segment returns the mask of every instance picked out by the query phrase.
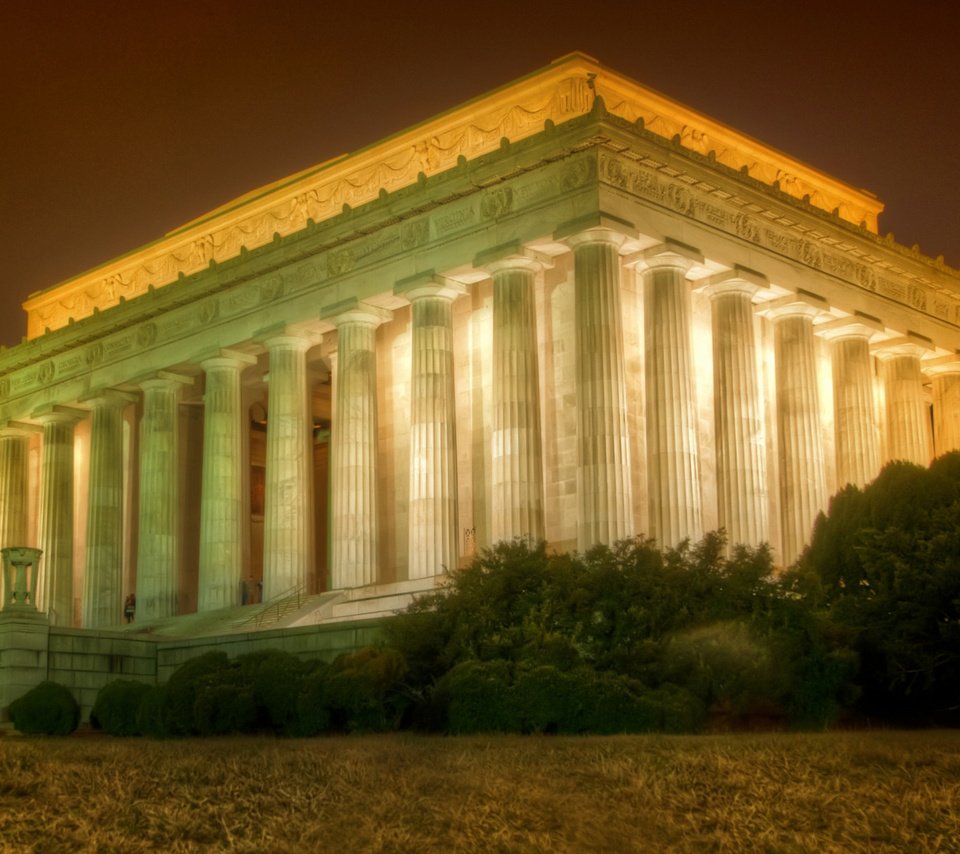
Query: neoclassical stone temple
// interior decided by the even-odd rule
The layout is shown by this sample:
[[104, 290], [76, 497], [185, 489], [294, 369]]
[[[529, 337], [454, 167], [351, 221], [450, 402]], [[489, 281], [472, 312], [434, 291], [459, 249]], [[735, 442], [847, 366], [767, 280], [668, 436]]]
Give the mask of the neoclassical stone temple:
[[34, 600], [51, 626], [102, 630], [121, 624], [126, 596], [136, 592], [136, 625], [296, 595], [324, 603], [326, 617], [363, 616], [362, 596], [385, 604], [401, 600], [489, 544], [514, 537], [542, 538], [557, 549], [580, 549], [643, 533], [669, 547], [722, 526], [732, 542], [770, 542], [783, 566], [795, 560], [830, 495], [846, 483], [865, 484], [892, 458], [921, 463], [960, 445], [960, 272], [878, 234], [879, 200], [576, 54], [421, 125], [243, 196], [131, 253], [28, 298], [26, 341], [0, 354], [0, 545], [42, 549]]

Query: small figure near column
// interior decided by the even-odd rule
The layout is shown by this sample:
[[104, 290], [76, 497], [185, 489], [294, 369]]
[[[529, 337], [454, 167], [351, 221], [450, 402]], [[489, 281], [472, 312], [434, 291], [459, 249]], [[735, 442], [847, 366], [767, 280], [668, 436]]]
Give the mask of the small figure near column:
[[133, 622], [136, 610], [136, 594], [132, 592], [125, 598], [124, 609], [124, 618], [126, 623], [129, 624]]

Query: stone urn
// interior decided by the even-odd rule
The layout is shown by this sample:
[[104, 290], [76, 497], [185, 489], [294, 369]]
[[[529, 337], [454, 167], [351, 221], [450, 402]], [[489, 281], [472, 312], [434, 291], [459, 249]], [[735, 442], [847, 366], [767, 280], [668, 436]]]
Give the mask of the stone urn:
[[3, 611], [36, 611], [35, 591], [39, 570], [39, 564], [42, 550], [29, 547], [8, 547], [0, 550], [3, 559], [4, 587]]

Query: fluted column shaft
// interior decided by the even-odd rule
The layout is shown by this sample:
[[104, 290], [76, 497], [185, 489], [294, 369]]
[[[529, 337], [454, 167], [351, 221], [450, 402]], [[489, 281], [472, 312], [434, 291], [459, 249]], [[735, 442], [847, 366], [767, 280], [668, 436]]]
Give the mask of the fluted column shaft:
[[179, 433], [178, 400], [180, 387], [185, 380], [178, 378], [161, 377], [142, 382], [143, 412], [140, 425], [140, 458], [137, 581], [137, 621], [172, 616], [177, 613], [179, 545], [178, 444]]
[[937, 359], [925, 364], [925, 370], [933, 376], [933, 410], [935, 455], [939, 456], [953, 450], [960, 450], [960, 357], [953, 355]]
[[711, 285], [707, 290], [711, 298], [712, 319], [715, 421], [719, 524], [727, 533], [728, 546], [739, 544], [755, 546], [768, 539], [766, 479], [766, 461], [760, 403], [752, 298], [758, 289], [758, 285], [739, 279], [731, 279]]
[[[26, 433], [15, 428], [6, 427], [0, 430], [0, 548], [27, 545], [28, 525], [27, 503], [28, 485], [27, 465], [29, 441]], [[0, 602], [6, 602], [5, 585], [5, 573], [0, 572], [0, 596]], [[42, 609], [42, 598], [34, 602]], [[36, 599], [38, 590], [33, 592]]]
[[43, 552], [41, 563], [41, 589], [37, 606], [47, 610], [50, 622], [55, 625], [72, 626], [74, 621], [73, 556], [74, 516], [74, 427], [79, 416], [55, 410], [38, 417], [43, 429], [41, 463], [38, 546]]
[[28, 533], [27, 494], [28, 477], [27, 468], [29, 440], [27, 434], [17, 429], [8, 427], [0, 431], [0, 548], [15, 546], [26, 546]]
[[83, 605], [83, 628], [97, 628], [121, 623], [122, 617], [123, 532], [123, 409], [131, 400], [130, 396], [112, 392], [108, 392], [91, 400], [91, 434]]
[[311, 341], [301, 337], [285, 335], [266, 340], [269, 355], [268, 408], [266, 446], [263, 593], [265, 599], [270, 599], [294, 587], [306, 588], [312, 572], [312, 443], [312, 419], [306, 377], [306, 353]]
[[335, 320], [338, 331], [336, 395], [331, 438], [332, 454], [331, 470], [332, 480], [332, 588], [348, 588], [375, 583], [378, 578], [378, 472], [376, 358], [376, 329], [382, 319], [379, 314], [358, 309], [338, 316]]
[[624, 239], [614, 232], [599, 228], [584, 232], [569, 240], [575, 255], [575, 305], [579, 468], [578, 473], [578, 548], [584, 550], [597, 543], [609, 544], [634, 534], [620, 288], [620, 261], [618, 249]]
[[924, 350], [916, 345], [888, 343], [877, 350], [881, 361], [885, 395], [887, 442], [887, 455], [889, 460], [904, 460], [926, 467], [931, 460], [930, 429], [924, 397], [920, 358]]
[[677, 253], [653, 251], [646, 260], [644, 276], [644, 308], [648, 494], [650, 511], [650, 532], [663, 547], [674, 547], [684, 539], [699, 540], [702, 534], [699, 463], [690, 335], [689, 291], [685, 276], [691, 260]]
[[458, 565], [456, 449], [452, 301], [458, 292], [438, 286], [426, 286], [406, 293], [412, 304], [412, 332], [410, 413], [410, 489], [408, 578], [433, 577]]
[[879, 431], [876, 421], [873, 391], [873, 368], [869, 339], [878, 329], [856, 321], [844, 319], [826, 324], [830, 328], [822, 333], [832, 344], [832, 361], [837, 477], [838, 486], [852, 484], [862, 487], [876, 477], [880, 467]]
[[202, 468], [200, 551], [198, 593], [198, 611], [206, 611], [240, 604], [240, 581], [243, 570], [243, 541], [244, 531], [243, 468], [245, 457], [242, 446], [241, 371], [253, 361], [252, 357], [242, 358], [240, 353], [212, 358], [201, 363], [205, 376], [203, 459]]
[[809, 539], [816, 516], [825, 506], [826, 496], [819, 414], [820, 410], [815, 355], [815, 340], [812, 320], [819, 310], [803, 302], [786, 303], [772, 314], [775, 325], [775, 350], [777, 397], [777, 421], [779, 442], [782, 555], [784, 566], [793, 563]]
[[544, 538], [543, 476], [537, 333], [534, 286], [536, 263], [523, 258], [516, 258], [497, 263], [492, 267], [493, 285], [493, 362], [492, 503], [492, 542], [520, 537], [538, 541]]

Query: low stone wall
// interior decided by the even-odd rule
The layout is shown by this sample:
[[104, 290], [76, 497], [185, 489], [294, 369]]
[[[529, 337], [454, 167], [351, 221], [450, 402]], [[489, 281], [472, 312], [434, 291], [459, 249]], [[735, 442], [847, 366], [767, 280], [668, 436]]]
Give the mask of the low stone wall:
[[0, 635], [0, 720], [6, 720], [9, 703], [41, 681], [50, 680], [67, 686], [82, 707], [82, 721], [87, 721], [98, 691], [116, 678], [134, 679], [152, 684], [163, 683], [183, 663], [207, 652], [219, 650], [232, 657], [259, 650], [279, 649], [305, 659], [333, 660], [337, 656], [376, 642], [380, 638], [386, 618], [185, 639], [146, 638], [133, 636], [128, 632], [94, 631], [47, 626], [45, 619], [28, 625], [10, 624]]
[[149, 640], [134, 639], [124, 632], [88, 631], [58, 627], [50, 627], [46, 679], [66, 685], [82, 707], [83, 720], [87, 720], [98, 691], [107, 683], [120, 678], [133, 679], [153, 684], [157, 676], [157, 642]]
[[157, 651], [157, 680], [162, 683], [184, 662], [210, 651], [224, 651], [231, 657], [266, 649], [279, 649], [305, 659], [319, 659], [331, 661], [339, 655], [376, 642], [380, 637], [385, 620], [366, 620], [346, 623], [277, 629], [233, 635], [160, 642]]

